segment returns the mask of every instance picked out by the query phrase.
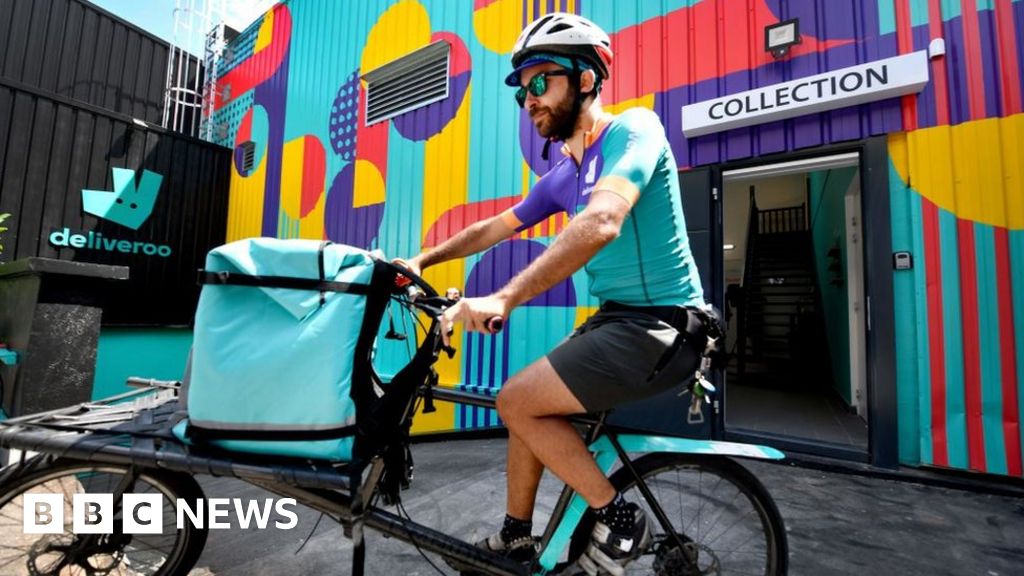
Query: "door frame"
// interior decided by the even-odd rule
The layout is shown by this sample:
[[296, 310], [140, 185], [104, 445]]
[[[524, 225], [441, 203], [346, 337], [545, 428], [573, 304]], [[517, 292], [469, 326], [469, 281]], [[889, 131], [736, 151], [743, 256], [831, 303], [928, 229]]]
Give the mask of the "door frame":
[[[724, 256], [722, 248], [724, 191], [721, 174], [726, 171], [850, 152], [858, 152], [861, 196], [866, 334], [866, 366], [869, 438], [867, 451], [829, 443], [750, 431], [730, 431], [725, 428], [725, 398], [719, 398], [713, 417], [712, 433], [715, 438], [735, 441], [767, 443], [786, 451], [869, 463], [878, 467], [893, 468], [898, 467], [898, 412], [896, 382], [891, 214], [889, 184], [889, 162], [887, 136], [883, 135], [843, 144], [822, 146], [793, 152], [760, 156], [695, 169], [709, 169], [712, 207], [712, 228], [710, 236], [714, 245], [710, 286], [712, 301], [720, 307], [724, 301]], [[724, 370], [716, 375], [718, 383], [724, 382]], [[868, 231], [869, 223], [878, 223]]]

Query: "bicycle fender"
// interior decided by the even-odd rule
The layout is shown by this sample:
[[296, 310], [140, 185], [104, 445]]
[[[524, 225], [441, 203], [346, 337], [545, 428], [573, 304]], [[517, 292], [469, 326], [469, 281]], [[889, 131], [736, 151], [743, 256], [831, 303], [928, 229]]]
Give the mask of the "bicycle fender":
[[[617, 440], [627, 452], [637, 453], [656, 452], [702, 454], [722, 456], [732, 456], [772, 460], [784, 459], [785, 455], [780, 451], [770, 447], [759, 445], [710, 440], [644, 435], [620, 435]], [[597, 453], [614, 452], [614, 448], [607, 437], [601, 437], [590, 446], [591, 451]]]

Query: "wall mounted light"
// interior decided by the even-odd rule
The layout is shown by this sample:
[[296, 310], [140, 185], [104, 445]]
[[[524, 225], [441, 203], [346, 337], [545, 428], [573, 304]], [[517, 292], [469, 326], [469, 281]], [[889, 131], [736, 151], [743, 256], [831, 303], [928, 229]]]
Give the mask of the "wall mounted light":
[[789, 20], [784, 21], [765, 27], [765, 50], [770, 53], [777, 59], [784, 57], [789, 51], [790, 47], [801, 43], [801, 39], [799, 31], [799, 19], [794, 18]]
[[724, 244], [723, 249], [727, 251], [729, 250], [733, 250], [735, 247], [735, 245], [733, 244]]

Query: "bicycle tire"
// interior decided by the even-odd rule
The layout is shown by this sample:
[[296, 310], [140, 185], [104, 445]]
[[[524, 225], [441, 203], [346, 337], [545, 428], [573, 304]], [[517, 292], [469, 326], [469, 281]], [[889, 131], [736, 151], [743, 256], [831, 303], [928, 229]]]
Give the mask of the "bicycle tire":
[[[72, 501], [70, 491], [81, 493], [114, 492], [113, 485], [129, 471], [129, 466], [62, 459], [48, 455], [42, 455], [7, 467], [0, 471], [0, 552], [13, 549], [23, 554], [0, 554], [7, 561], [0, 569], [2, 574], [55, 575], [73, 575], [90, 573], [78, 561], [88, 562], [96, 574], [163, 576], [180, 576], [188, 573], [198, 560], [204, 548], [208, 533], [208, 528], [198, 528], [186, 520], [182, 528], [177, 529], [174, 507], [178, 497], [193, 503], [204, 497], [200, 487], [192, 477], [183, 474], [153, 469], [139, 469], [131, 493], [160, 493], [164, 498], [164, 532], [160, 534], [113, 535], [84, 548], [69, 565], [67, 554], [52, 551], [55, 546], [79, 545], [83, 537], [71, 532], [70, 507]], [[62, 492], [65, 499], [65, 534], [25, 534], [20, 523], [23, 503], [18, 501], [18, 497], [33, 490], [43, 493]], [[173, 529], [173, 542], [163, 558], [158, 558], [163, 551], [148, 543], [161, 537], [167, 538]], [[166, 519], [168, 502], [171, 508], [169, 524]], [[120, 528], [120, 521], [115, 519], [115, 529]], [[15, 528], [2, 526], [16, 523]], [[50, 564], [40, 567], [41, 560]]]
[[[625, 573], [664, 576], [695, 576], [707, 574], [763, 574], [767, 576], [784, 576], [788, 569], [788, 544], [783, 520], [776, 505], [763, 485], [751, 472], [735, 461], [726, 457], [673, 453], [651, 453], [632, 461], [637, 474], [642, 477], [678, 532], [679, 526], [685, 524], [682, 534], [689, 548], [685, 554], [680, 554], [678, 546], [667, 536], [637, 488], [635, 477], [623, 466], [609, 478], [614, 487], [630, 501], [637, 502], [646, 511], [656, 542], [639, 558], [625, 567]], [[730, 507], [736, 507], [745, 502], [756, 517], [755, 526], [742, 531], [737, 522], [717, 531], [718, 522]], [[570, 558], [577, 559], [589, 543], [594, 520], [588, 512], [573, 536], [570, 546]], [[757, 550], [722, 550], [722, 545], [735, 541], [746, 538], [757, 548], [763, 545], [763, 561], [756, 556]], [[675, 494], [674, 502], [666, 502], [665, 493]], [[714, 488], [716, 494], [704, 493], [704, 487]], [[681, 512], [689, 512], [686, 520], [681, 519]], [[726, 538], [726, 532], [735, 529], [736, 533]], [[714, 486], [709, 486], [708, 480], [715, 480]], [[725, 503], [720, 497], [732, 497]], [[740, 518], [752, 514], [746, 511]]]

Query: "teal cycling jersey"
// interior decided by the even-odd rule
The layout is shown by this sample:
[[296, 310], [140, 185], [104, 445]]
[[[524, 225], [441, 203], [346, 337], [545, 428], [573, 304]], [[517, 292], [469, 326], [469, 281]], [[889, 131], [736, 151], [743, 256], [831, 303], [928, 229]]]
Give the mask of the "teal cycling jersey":
[[698, 306], [704, 303], [701, 281], [689, 244], [675, 160], [658, 116], [647, 109], [633, 108], [613, 118], [586, 148], [579, 166], [568, 155], [539, 180], [524, 199], [510, 210], [516, 230], [523, 230], [558, 212], [566, 212], [571, 218], [585, 208], [594, 190], [615, 192], [633, 204], [622, 226], [620, 236], [601, 249], [585, 266], [590, 282], [590, 291], [600, 302], [612, 301], [635, 306], [685, 305]]

